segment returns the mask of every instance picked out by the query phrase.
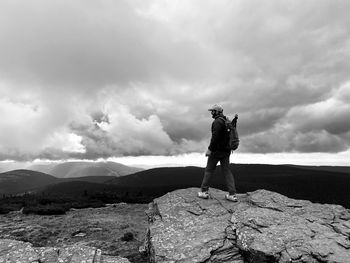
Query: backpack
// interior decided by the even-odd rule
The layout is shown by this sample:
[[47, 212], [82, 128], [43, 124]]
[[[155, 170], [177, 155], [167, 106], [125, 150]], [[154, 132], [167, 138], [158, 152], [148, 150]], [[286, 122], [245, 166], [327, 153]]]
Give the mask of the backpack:
[[231, 151], [235, 151], [238, 148], [239, 144], [239, 139], [238, 135], [237, 128], [236, 129], [237, 123], [238, 115], [236, 114], [234, 119], [231, 121], [227, 118], [219, 117], [224, 121], [226, 128], [226, 130], [228, 134], [229, 138], [228, 146]]

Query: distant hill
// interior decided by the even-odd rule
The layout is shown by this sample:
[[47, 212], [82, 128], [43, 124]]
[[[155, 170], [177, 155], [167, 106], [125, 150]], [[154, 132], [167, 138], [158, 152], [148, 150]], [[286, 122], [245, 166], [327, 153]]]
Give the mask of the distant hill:
[[183, 187], [198, 186], [201, 182], [202, 178], [204, 169], [202, 168], [188, 166], [190, 167], [178, 167], [156, 168], [138, 172], [134, 174], [118, 178], [114, 178], [106, 183], [115, 184], [121, 186], [148, 187], [176, 186], [178, 187], [185, 186]]
[[[350, 173], [319, 169], [318, 167], [312, 170], [312, 166], [305, 167], [285, 165], [245, 164], [231, 164], [231, 169], [234, 175], [238, 192], [243, 192], [254, 191], [260, 189], [264, 189], [277, 192], [292, 198], [310, 200], [314, 202], [340, 204], [346, 207], [350, 208], [350, 197], [349, 193], [350, 183]], [[173, 190], [181, 188], [194, 187], [199, 187], [203, 177], [204, 169], [196, 167], [185, 167], [181, 168], [156, 168], [143, 171], [123, 177], [115, 178], [108, 182], [120, 186], [132, 186], [142, 189], [154, 188], [156, 189]], [[220, 167], [217, 167], [215, 176], [212, 179], [212, 186], [224, 190], [226, 189], [224, 180], [220, 173]]]
[[80, 181], [76, 181], [72, 180], [74, 181], [66, 181], [55, 184], [50, 185], [45, 187], [45, 188], [40, 189], [40, 192], [55, 194], [76, 196], [83, 195], [85, 191], [86, 192], [90, 192], [92, 191], [96, 192], [113, 191], [118, 191], [119, 187], [115, 185], [105, 184], [96, 182]]
[[159, 196], [160, 193], [164, 193], [163, 189], [153, 188], [145, 189], [141, 189], [136, 187], [120, 186], [113, 184], [99, 183], [95, 183], [84, 181], [67, 181], [51, 185], [38, 189], [37, 193], [42, 196], [54, 196], [62, 198], [68, 198], [76, 200], [84, 199], [93, 200], [98, 200], [107, 203], [125, 202], [130, 203], [147, 203], [151, 202], [154, 198]]
[[82, 177], [64, 178], [57, 178], [60, 180], [57, 182], [69, 182], [76, 181], [85, 182], [94, 183], [98, 183], [102, 184], [111, 180], [116, 177], [114, 176], [106, 176], [100, 175], [102, 176], [86, 176]]
[[287, 166], [304, 169], [308, 169], [322, 171], [340, 172], [341, 173], [349, 173], [350, 175], [350, 166], [305, 166], [291, 165], [287, 165]]
[[[56, 178], [49, 175], [27, 170], [18, 170], [6, 173], [0, 174], [0, 193], [14, 191], [21, 192], [36, 188], [47, 193], [57, 194], [80, 195], [87, 192], [91, 195], [108, 193], [108, 196], [117, 195], [147, 197], [146, 200], [160, 196], [170, 191], [182, 188], [195, 187], [199, 188], [203, 177], [204, 169], [197, 167], [172, 167], [168, 168], [155, 168], [120, 177], [110, 176], [97, 176], [76, 178]], [[349, 193], [350, 183], [350, 173], [341, 172], [337, 169], [324, 169], [308, 167], [285, 165], [243, 164], [231, 164], [230, 168], [234, 174], [238, 192], [242, 193], [262, 189], [278, 192], [291, 198], [309, 200], [313, 202], [337, 204], [350, 208], [350, 197]], [[226, 190], [225, 183], [219, 167], [212, 179], [212, 187]]]
[[29, 168], [32, 170], [34, 170], [47, 173], [56, 177], [61, 178], [70, 178], [92, 176], [116, 176], [114, 177], [129, 175], [143, 170], [144, 169], [133, 167], [127, 166], [119, 163], [111, 162], [66, 162], [58, 164], [47, 164], [34, 165]]
[[27, 170], [21, 169], [23, 170], [15, 170], [6, 172], [0, 174], [0, 194], [8, 194], [19, 193], [28, 191], [54, 183], [58, 182], [58, 179], [56, 177], [43, 173], [35, 171]]
[[34, 164], [26, 168], [29, 170], [37, 171], [40, 172], [48, 174], [50, 174], [51, 170], [58, 164], [56, 163], [47, 163], [43, 164]]
[[0, 173], [0, 194], [14, 194], [27, 192], [32, 191], [36, 191], [51, 185], [67, 182], [79, 181], [81, 183], [87, 182], [92, 184], [97, 183], [101, 184], [116, 177], [113, 176], [92, 176], [69, 178], [57, 178], [51, 175], [35, 171], [22, 169], [23, 170], [16, 170]]

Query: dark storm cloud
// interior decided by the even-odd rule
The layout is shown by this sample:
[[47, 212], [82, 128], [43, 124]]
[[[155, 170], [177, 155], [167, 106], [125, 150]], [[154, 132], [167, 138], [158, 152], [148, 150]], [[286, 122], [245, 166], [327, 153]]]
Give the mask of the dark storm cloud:
[[274, 127], [273, 126], [284, 118], [287, 110], [283, 108], [268, 108], [270, 109], [255, 110], [257, 111], [252, 110], [248, 112], [246, 112], [239, 116], [239, 123], [242, 118], [242, 123], [240, 123], [240, 127], [240, 131], [242, 131], [242, 135], [248, 134], [252, 134], [268, 130]]
[[[92, 2], [78, 1], [36, 1], [32, 2], [22, 1], [6, 1], [1, 4], [1, 24], [0, 28], [2, 35], [0, 45], [1, 55], [0, 70], [2, 78], [17, 79], [27, 82], [43, 83], [54, 87], [79, 89], [95, 89], [105, 85], [120, 83], [124, 84], [134, 80], [143, 81], [170, 75], [176, 78], [197, 78], [200, 74], [202, 65], [209, 64], [206, 57], [202, 57], [201, 49], [197, 42], [188, 39], [172, 40], [171, 32], [167, 32], [167, 28], [152, 21], [138, 15], [135, 8], [127, 1], [103, 1], [98, 4]], [[192, 66], [197, 68], [193, 71], [189, 70]]]
[[328, 99], [302, 106], [297, 106], [291, 109], [279, 120], [269, 127], [262, 131], [258, 131], [255, 135], [252, 131], [247, 139], [249, 144], [245, 147], [249, 149], [255, 149], [256, 152], [289, 152], [293, 151], [302, 152], [338, 152], [347, 150], [350, 146], [349, 140], [350, 130], [350, 125], [348, 119], [350, 112], [350, 108], [347, 102], [347, 96], [350, 91], [348, 88], [350, 84], [345, 84], [338, 89], [334, 89]]
[[349, 3], [344, 1], [285, 1], [281, 2], [239, 1], [127, 1], [1, 1], [0, 6], [0, 110], [1, 117], [0, 158], [22, 160], [38, 158], [56, 159], [73, 157], [94, 159], [122, 155], [166, 155], [205, 151], [210, 135], [211, 117], [206, 108], [215, 103], [222, 104], [228, 117], [239, 113], [239, 131], [242, 142], [241, 152], [337, 152], [349, 149], [349, 112], [350, 32]]
[[[32, 79], [35, 81], [58, 85], [77, 84], [77, 88], [87, 85], [96, 85], [128, 79], [132, 71], [133, 76], [140, 77], [143, 61], [147, 52], [140, 55], [140, 51], [148, 51], [141, 40], [146, 36], [145, 30], [135, 28], [137, 18], [130, 12], [130, 8], [122, 0], [114, 7], [112, 13], [108, 8], [110, 1], [105, 2], [99, 7], [90, 2], [72, 1], [55, 1], [13, 2], [9, 1], [2, 4], [2, 10], [7, 10], [2, 13], [2, 25], [8, 28], [3, 35], [0, 48], [3, 52], [1, 63], [2, 75], [14, 78]], [[103, 9], [106, 13], [100, 13]]]
[[349, 144], [341, 138], [328, 133], [325, 131], [320, 131], [316, 132], [309, 132], [304, 134], [300, 134], [294, 138], [293, 143], [293, 149], [302, 152], [325, 152], [334, 153], [347, 150], [349, 146]]

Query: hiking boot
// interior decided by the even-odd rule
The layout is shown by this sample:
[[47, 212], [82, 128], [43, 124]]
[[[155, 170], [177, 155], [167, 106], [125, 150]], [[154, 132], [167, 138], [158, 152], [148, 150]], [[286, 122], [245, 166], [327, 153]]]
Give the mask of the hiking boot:
[[233, 202], [237, 202], [238, 200], [236, 195], [235, 194], [229, 195], [231, 194], [226, 194], [225, 197], [225, 199], [230, 201]]
[[200, 191], [202, 192], [198, 192], [198, 196], [199, 198], [208, 199], [209, 197], [209, 193], [208, 192], [204, 192]]

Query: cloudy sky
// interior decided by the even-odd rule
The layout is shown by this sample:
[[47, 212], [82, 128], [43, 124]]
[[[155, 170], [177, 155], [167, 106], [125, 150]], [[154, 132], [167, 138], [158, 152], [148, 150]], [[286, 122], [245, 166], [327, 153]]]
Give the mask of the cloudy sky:
[[350, 154], [350, 28], [350, 1], [318, 0], [298, 1], [166, 0], [100, 0], [0, 0], [0, 160], [24, 161], [81, 159], [92, 160], [111, 159], [133, 164], [131, 160], [148, 164], [183, 162], [187, 165], [200, 155], [202, 160], [210, 138], [211, 117], [207, 110], [214, 103], [222, 104], [226, 115], [232, 117], [237, 113], [239, 117], [240, 148], [236, 155], [237, 160], [248, 162], [297, 162], [303, 161], [346, 165]]

